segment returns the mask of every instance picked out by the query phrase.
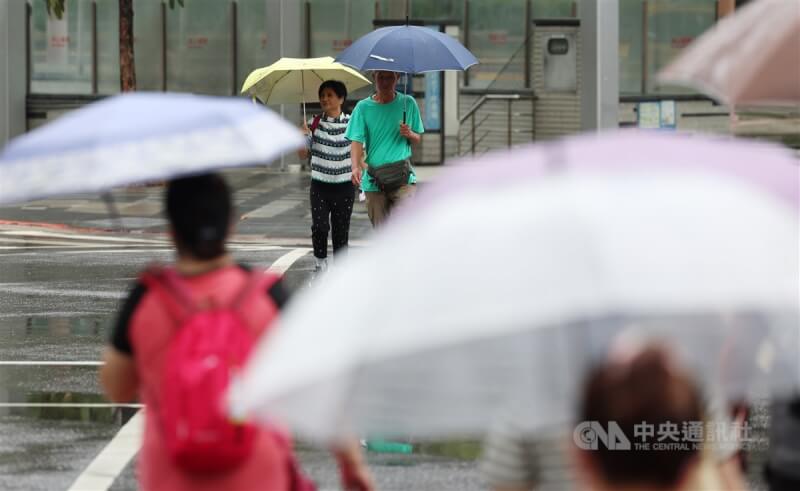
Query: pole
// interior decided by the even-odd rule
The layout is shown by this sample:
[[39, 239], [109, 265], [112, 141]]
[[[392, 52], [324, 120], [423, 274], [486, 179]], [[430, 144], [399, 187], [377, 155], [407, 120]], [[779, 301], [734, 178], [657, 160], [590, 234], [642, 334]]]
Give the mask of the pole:
[[238, 95], [238, 50], [238, 5], [236, 1], [232, 1], [230, 5], [231, 9], [231, 75], [232, 89], [231, 87], [232, 96]]
[[167, 7], [165, 3], [161, 3], [161, 76], [162, 74], [161, 87], [162, 91], [167, 92], [167, 69], [168, 71], [167, 62]]
[[91, 94], [98, 94], [98, 48], [97, 15], [97, 5], [94, 0], [91, 4], [91, 88]]
[[619, 0], [583, 0], [580, 5], [580, 21], [583, 51], [581, 66], [582, 73], [581, 94], [581, 126], [584, 131], [596, 131], [602, 129], [618, 128], [619, 94], [619, 36], [618, 32], [619, 20]]

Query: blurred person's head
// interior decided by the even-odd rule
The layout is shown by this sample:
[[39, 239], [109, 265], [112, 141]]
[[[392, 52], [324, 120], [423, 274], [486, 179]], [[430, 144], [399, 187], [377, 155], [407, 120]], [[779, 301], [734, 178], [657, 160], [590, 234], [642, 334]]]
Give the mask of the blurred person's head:
[[170, 226], [170, 232], [174, 241], [179, 257], [203, 261], [216, 259], [226, 253], [225, 243], [230, 231], [233, 210], [230, 190], [224, 179], [215, 173], [175, 179], [169, 182], [166, 193], [166, 211]]
[[678, 490], [684, 487], [700, 462], [701, 451], [690, 443], [683, 448], [636, 450], [635, 427], [643, 424], [652, 425], [658, 435], [659, 428], [665, 428], [669, 425], [680, 432], [684, 424], [703, 422], [701, 395], [692, 380], [678, 368], [664, 349], [651, 346], [623, 353], [612, 354], [611, 358], [591, 371], [583, 389], [579, 412], [579, 422], [596, 422], [603, 428], [609, 428], [611, 423], [616, 423], [630, 442], [630, 449], [609, 449], [601, 441], [595, 449], [576, 449], [576, 457], [579, 473], [591, 489], [604, 490], [638, 489], [659, 490]]
[[395, 91], [400, 75], [399, 73], [390, 71], [379, 70], [373, 72], [373, 78], [377, 92], [391, 92]]
[[320, 104], [323, 111], [329, 115], [334, 115], [339, 113], [347, 96], [347, 91], [346, 86], [342, 82], [335, 80], [326, 80], [320, 86], [318, 92]]

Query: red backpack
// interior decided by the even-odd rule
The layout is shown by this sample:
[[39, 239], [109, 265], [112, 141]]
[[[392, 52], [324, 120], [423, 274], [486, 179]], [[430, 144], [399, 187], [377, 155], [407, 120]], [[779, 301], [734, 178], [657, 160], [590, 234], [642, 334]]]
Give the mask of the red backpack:
[[279, 276], [257, 271], [251, 273], [245, 285], [229, 305], [197, 306], [188, 287], [174, 270], [165, 268], [146, 272], [141, 280], [157, 294], [176, 323], [177, 329], [167, 347], [159, 408], [155, 408], [167, 450], [176, 466], [188, 471], [210, 473], [232, 470], [245, 461], [252, 453], [258, 430], [256, 426], [244, 421], [232, 421], [225, 404], [225, 393], [231, 381], [243, 366], [256, 339], [239, 307], [254, 293], [265, 295], [268, 288], [278, 280]]

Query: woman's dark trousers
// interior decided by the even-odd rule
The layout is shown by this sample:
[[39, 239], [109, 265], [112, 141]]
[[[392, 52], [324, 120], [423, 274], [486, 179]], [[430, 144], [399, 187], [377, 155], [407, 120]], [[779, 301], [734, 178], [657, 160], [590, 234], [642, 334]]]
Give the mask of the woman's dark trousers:
[[327, 241], [329, 228], [330, 229], [334, 255], [337, 255], [345, 250], [348, 244], [350, 223], [354, 200], [354, 186], [351, 182], [337, 183], [326, 183], [311, 179], [310, 198], [312, 221], [312, 241], [315, 258], [327, 258]]

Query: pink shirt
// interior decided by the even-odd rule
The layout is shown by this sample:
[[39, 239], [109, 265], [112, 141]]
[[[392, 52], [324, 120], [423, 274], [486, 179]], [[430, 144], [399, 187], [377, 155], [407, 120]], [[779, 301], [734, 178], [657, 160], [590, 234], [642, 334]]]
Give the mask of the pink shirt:
[[[288, 490], [290, 480], [287, 455], [272, 435], [265, 431], [260, 431], [254, 452], [245, 463], [231, 472], [218, 475], [195, 475], [187, 473], [173, 465], [164, 447], [156, 418], [146, 416], [143, 445], [138, 458], [138, 475], [142, 491], [164, 490], [169, 491], [237, 490], [248, 491], [260, 490], [273, 491]], [[145, 291], [130, 318], [128, 334], [139, 380], [140, 396], [147, 408], [158, 407], [166, 347], [176, 326], [157, 296], [151, 292]], [[249, 273], [238, 266], [229, 266], [201, 275], [183, 278], [197, 301], [212, 300], [215, 305], [224, 305], [232, 301], [244, 285]], [[257, 334], [263, 334], [278, 310], [265, 290], [263, 295], [253, 294], [242, 306], [242, 310], [249, 314], [250, 325]]]

